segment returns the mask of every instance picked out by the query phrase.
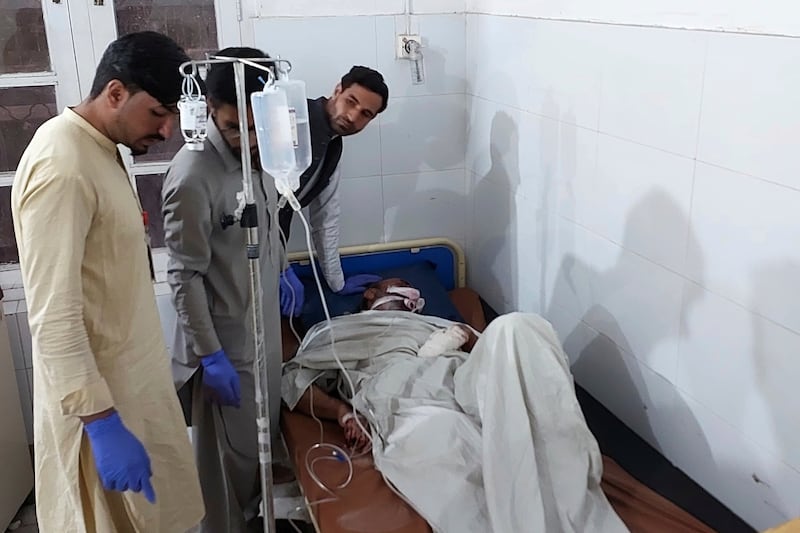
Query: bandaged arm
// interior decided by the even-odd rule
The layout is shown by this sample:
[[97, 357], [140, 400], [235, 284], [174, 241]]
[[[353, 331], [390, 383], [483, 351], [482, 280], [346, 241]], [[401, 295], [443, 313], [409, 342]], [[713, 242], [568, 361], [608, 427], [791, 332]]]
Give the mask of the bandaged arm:
[[462, 324], [455, 324], [445, 329], [438, 329], [434, 331], [420, 348], [418, 355], [421, 357], [435, 357], [451, 351], [461, 350], [467, 352], [471, 350], [477, 340], [477, 336], [470, 327]]

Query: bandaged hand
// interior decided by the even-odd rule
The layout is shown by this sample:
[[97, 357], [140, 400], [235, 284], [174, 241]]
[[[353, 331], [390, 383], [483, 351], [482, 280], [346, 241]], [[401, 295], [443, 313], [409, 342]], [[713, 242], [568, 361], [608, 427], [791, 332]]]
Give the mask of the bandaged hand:
[[361, 427], [368, 428], [367, 422], [365, 418], [359, 415], [357, 422], [356, 415], [349, 410], [338, 417], [339, 425], [344, 429], [345, 441], [348, 447], [356, 454], [360, 454], [366, 452], [369, 448], [371, 443], [368, 433], [367, 435]]
[[469, 341], [469, 336], [466, 329], [459, 325], [454, 325], [444, 329], [438, 329], [434, 331], [420, 349], [418, 353], [419, 357], [435, 357], [447, 352], [457, 350]]

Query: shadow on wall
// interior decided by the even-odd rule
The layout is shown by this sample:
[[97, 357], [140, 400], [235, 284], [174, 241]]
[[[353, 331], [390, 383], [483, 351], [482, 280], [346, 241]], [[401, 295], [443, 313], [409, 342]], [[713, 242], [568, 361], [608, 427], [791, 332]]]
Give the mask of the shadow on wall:
[[[577, 382], [652, 446], [674, 459], [676, 449], [682, 458], [690, 458], [679, 466], [690, 475], [707, 470], [716, 462], [704, 433], [689, 407], [671, 383], [650, 371], [647, 380], [642, 372], [649, 355], [662, 343], [675, 342], [675, 321], [684, 319], [676, 316], [646, 327], [651, 333], [645, 341], [637, 343], [636, 352], [627, 341], [628, 334], [612, 312], [598, 301], [597, 294], [602, 293], [618, 299], [621, 293], [624, 301], [640, 298], [642, 294], [655, 294], [642, 287], [631, 286], [636, 282], [623, 258], [628, 253], [621, 249], [616, 264], [607, 270], [597, 271], [593, 266], [571, 252], [562, 259], [549, 304], [548, 317], [570, 315], [571, 324], [577, 324], [572, 331], [561, 331], [565, 349], [573, 362], [572, 370]], [[626, 226], [626, 235], [643, 224], [650, 224], [653, 212], [672, 213], [668, 220], [687, 219], [686, 215], [667, 193], [655, 189], [643, 198], [630, 212]], [[686, 316], [701, 294], [697, 291], [685, 290], [682, 317]], [[641, 316], [639, 320], [664, 318], [655, 312]], [[678, 335], [690, 335], [685, 324], [681, 324]], [[649, 301], [648, 305], [657, 311], [660, 301]], [[696, 238], [690, 233], [689, 240]]]
[[[778, 457], [796, 471], [800, 470], [800, 418], [798, 414], [797, 390], [799, 365], [797, 361], [800, 342], [797, 331], [785, 329], [751, 313], [752, 318], [752, 344], [749, 352], [755, 377], [753, 395], [749, 398], [743, 395], [737, 399], [745, 409], [748, 404], [761, 406], [772, 417], [763, 424], [772, 430], [771, 438], [776, 444]], [[785, 315], [787, 319], [800, 311], [796, 293], [785, 290], [794, 284], [800, 270], [800, 264], [794, 261], [788, 260], [760, 268], [754, 275], [751, 309], [761, 309], [770, 308], [764, 302], [785, 302]], [[769, 485], [776, 480], [762, 480], [755, 472], [751, 479], [758, 484], [763, 484], [765, 501], [787, 519], [798, 516], [800, 512], [800, 493], [782, 492], [780, 487]]]
[[[550, 258], [555, 249], [551, 241], [556, 231], [558, 217], [565, 216], [570, 220], [574, 220], [574, 214], [570, 212], [562, 212], [562, 207], [573, 208], [575, 203], [571, 184], [575, 179], [577, 160], [577, 146], [576, 131], [574, 127], [564, 125], [561, 121], [540, 117], [538, 134], [539, 156], [538, 198], [529, 200], [538, 203], [535, 220], [535, 242], [524, 243], [528, 246], [534, 246], [537, 250], [539, 275], [537, 280], [538, 306], [539, 313], [544, 313], [547, 300], [546, 291]], [[542, 117], [561, 117], [559, 106], [550, 88], [544, 99], [541, 112]], [[559, 197], [562, 190], [572, 196], [563, 203]], [[559, 181], [564, 182], [559, 188]]]
[[483, 176], [470, 176], [468, 184], [472, 183], [471, 195], [470, 256], [468, 261], [470, 286], [476, 288], [486, 301], [496, 309], [503, 312], [515, 308], [518, 294], [517, 211], [516, 194], [520, 181], [519, 154], [519, 131], [513, 117], [502, 111], [497, 111], [492, 119], [489, 144], [490, 168]]

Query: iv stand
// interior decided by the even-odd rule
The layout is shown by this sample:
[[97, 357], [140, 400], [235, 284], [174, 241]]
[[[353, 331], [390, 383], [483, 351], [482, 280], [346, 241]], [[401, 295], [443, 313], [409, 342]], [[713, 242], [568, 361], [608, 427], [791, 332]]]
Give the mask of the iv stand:
[[[253, 329], [255, 349], [255, 372], [257, 415], [257, 428], [264, 529], [265, 533], [276, 533], [273, 498], [272, 457], [268, 386], [266, 371], [267, 362], [264, 350], [263, 325], [263, 298], [259, 257], [260, 253], [258, 235], [258, 212], [253, 191], [252, 163], [250, 149], [250, 140], [247, 122], [247, 111], [249, 103], [246, 92], [244, 70], [246, 65], [263, 70], [268, 74], [268, 84], [274, 81], [274, 74], [263, 63], [286, 63], [291, 71], [291, 64], [288, 60], [265, 58], [238, 58], [213, 56], [205, 60], [195, 60], [184, 63], [178, 68], [183, 77], [193, 77], [198, 74], [197, 65], [206, 65], [224, 63], [233, 63], [240, 133], [243, 194], [245, 206], [240, 219], [240, 227], [247, 229], [247, 256], [249, 266]], [[185, 68], [192, 66], [191, 73], [187, 74]]]

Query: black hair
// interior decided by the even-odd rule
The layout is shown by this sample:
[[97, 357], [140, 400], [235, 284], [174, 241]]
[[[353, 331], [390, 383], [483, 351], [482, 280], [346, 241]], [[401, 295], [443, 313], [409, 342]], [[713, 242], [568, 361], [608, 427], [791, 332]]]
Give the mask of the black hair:
[[380, 113], [385, 110], [388, 104], [388, 88], [384, 81], [383, 76], [377, 71], [367, 67], [361, 66], [353, 66], [350, 71], [341, 78], [341, 86], [342, 90], [346, 89], [352, 85], [357, 84], [382, 97], [382, 105], [378, 111]]
[[90, 94], [91, 99], [96, 99], [111, 80], [119, 80], [131, 92], [145, 91], [166, 107], [173, 107], [180, 99], [182, 78], [178, 67], [189, 59], [184, 50], [172, 39], [162, 34], [151, 31], [144, 31], [127, 34], [112, 42], [105, 51], [97, 67]]
[[[233, 63], [223, 63], [221, 64], [212, 64], [208, 71], [205, 82], [206, 95], [217, 104], [227, 104], [238, 107], [234, 76], [234, 68]], [[269, 74], [261, 70], [245, 64], [245, 90], [248, 97], [252, 93], [262, 90]], [[213, 56], [248, 58], [269, 58], [269, 55], [258, 49], [245, 47], [231, 47], [219, 51]], [[267, 65], [274, 72], [273, 65]]]

